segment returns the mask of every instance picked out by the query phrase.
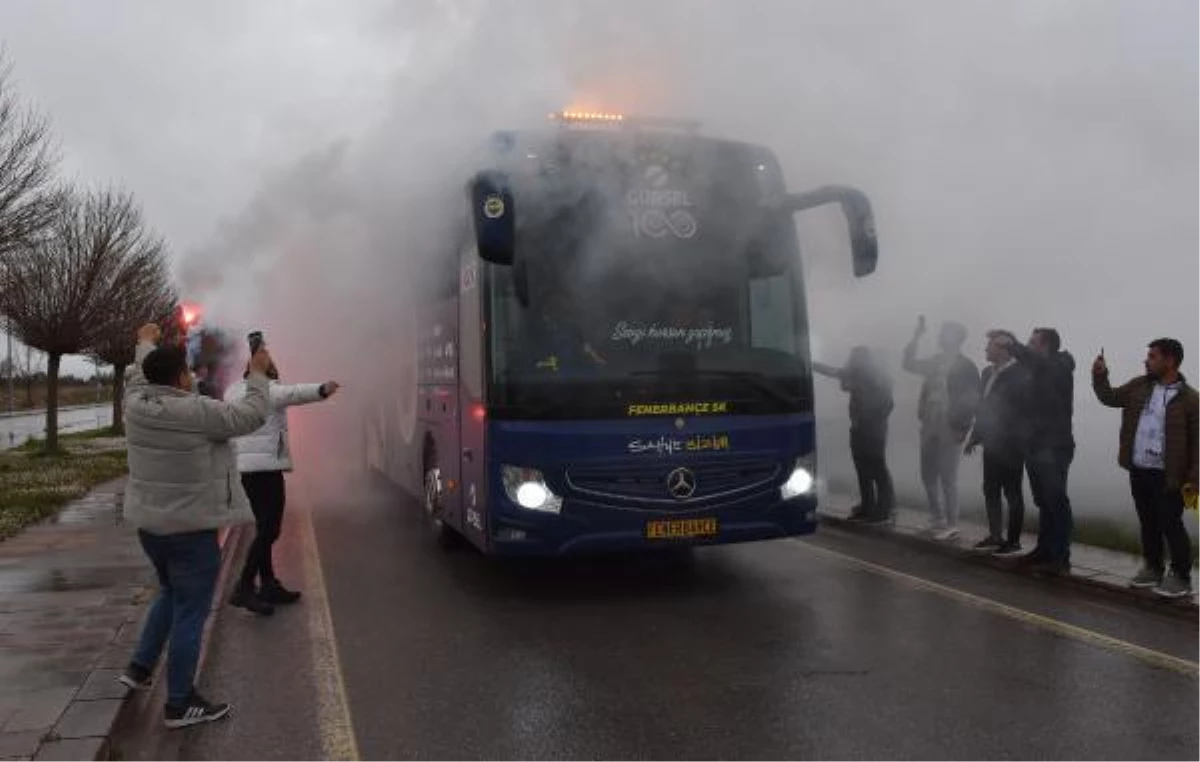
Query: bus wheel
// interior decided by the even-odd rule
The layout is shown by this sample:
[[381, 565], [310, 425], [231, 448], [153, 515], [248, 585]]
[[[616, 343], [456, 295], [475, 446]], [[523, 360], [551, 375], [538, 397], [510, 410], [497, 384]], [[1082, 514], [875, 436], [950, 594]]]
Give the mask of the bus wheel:
[[454, 530], [447, 526], [443, 517], [442, 494], [442, 485], [440, 469], [435, 466], [428, 467], [425, 474], [422, 505], [425, 519], [425, 523], [437, 543], [443, 547], [449, 548], [453, 546], [456, 539]]

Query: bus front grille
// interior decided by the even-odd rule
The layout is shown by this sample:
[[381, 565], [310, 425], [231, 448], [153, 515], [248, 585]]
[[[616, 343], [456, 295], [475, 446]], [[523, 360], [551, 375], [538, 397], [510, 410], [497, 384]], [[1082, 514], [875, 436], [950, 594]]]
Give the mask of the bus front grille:
[[[710, 461], [647, 461], [576, 465], [567, 470], [567, 483], [574, 492], [585, 495], [628, 501], [672, 505], [692, 505], [698, 502], [729, 498], [767, 485], [778, 478], [781, 469], [777, 462], [764, 459], [727, 458]], [[690, 497], [680, 498], [672, 495], [668, 487], [670, 476], [680, 468], [689, 470], [696, 486]]]

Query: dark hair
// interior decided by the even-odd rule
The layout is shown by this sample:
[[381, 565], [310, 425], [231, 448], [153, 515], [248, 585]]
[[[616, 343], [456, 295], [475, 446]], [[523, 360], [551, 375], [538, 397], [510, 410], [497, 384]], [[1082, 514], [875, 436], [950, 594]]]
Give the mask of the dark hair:
[[1170, 338], [1161, 338], [1153, 341], [1149, 344], [1149, 348], [1156, 349], [1162, 354], [1175, 360], [1177, 367], [1181, 365], [1184, 357], [1184, 350], [1182, 345], [1178, 340]]
[[144, 359], [142, 363], [142, 370], [147, 380], [152, 384], [166, 386], [176, 386], [180, 378], [187, 369], [187, 359], [186, 354], [182, 349], [172, 346], [165, 346], [153, 350]]
[[1043, 340], [1048, 346], [1051, 352], [1058, 352], [1061, 347], [1061, 337], [1055, 328], [1034, 328], [1033, 333]]

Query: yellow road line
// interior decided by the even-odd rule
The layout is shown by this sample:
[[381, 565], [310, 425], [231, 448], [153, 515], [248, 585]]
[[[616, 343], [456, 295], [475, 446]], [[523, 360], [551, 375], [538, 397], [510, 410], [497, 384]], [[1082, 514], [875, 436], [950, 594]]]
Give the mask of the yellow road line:
[[968, 603], [979, 608], [1039, 627], [1049, 631], [1134, 657], [1155, 666], [1193, 677], [1200, 675], [1200, 664], [1128, 642], [1084, 628], [921, 578], [897, 570], [799, 540], [793, 540], [798, 544], [815, 551], [861, 567], [882, 575], [899, 579], [917, 587]]
[[309, 617], [312, 657], [317, 704], [318, 730], [325, 760], [361, 760], [358, 748], [338, 653], [337, 644], [318, 545], [310, 511], [297, 511], [303, 515], [301, 523], [303, 553], [307, 592], [312, 599], [306, 607]]

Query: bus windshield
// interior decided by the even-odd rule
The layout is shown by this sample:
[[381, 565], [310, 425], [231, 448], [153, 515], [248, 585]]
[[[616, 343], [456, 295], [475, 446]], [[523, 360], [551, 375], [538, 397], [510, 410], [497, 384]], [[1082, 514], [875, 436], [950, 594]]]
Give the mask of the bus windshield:
[[516, 189], [519, 225], [514, 265], [489, 267], [490, 408], [519, 417], [610, 417], [633, 405], [718, 398], [745, 412], [809, 411], [811, 394], [806, 318], [796, 232], [790, 219], [771, 222], [762, 200], [783, 186], [774, 158], [753, 147], [701, 137], [632, 135], [562, 137], [521, 154], [538, 158]]
[[[490, 267], [491, 405], [519, 417], [606, 417], [633, 405], [713, 399], [734, 404], [740, 412], [795, 412], [811, 410], [805, 308], [797, 254], [786, 267], [757, 269], [748, 250], [674, 245], [608, 250], [603, 257], [578, 258], [549, 243], [540, 254], [519, 267]], [[788, 241], [775, 242], [786, 249]]]

